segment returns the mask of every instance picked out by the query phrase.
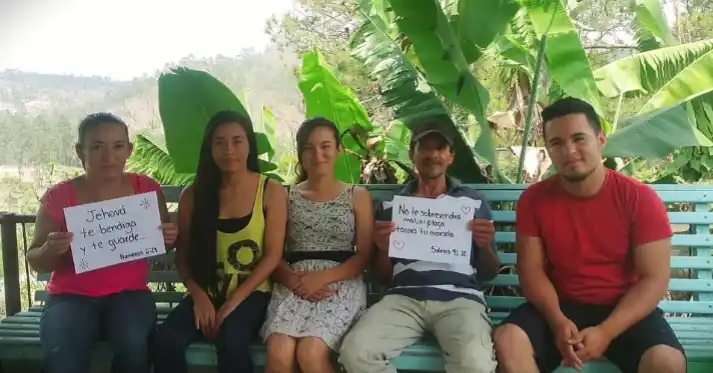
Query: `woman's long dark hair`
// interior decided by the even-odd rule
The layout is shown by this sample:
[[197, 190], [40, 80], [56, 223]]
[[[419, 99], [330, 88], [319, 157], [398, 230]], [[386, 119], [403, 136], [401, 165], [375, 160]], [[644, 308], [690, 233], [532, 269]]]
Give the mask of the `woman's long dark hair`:
[[233, 111], [220, 111], [209, 120], [204, 133], [195, 179], [193, 183], [193, 209], [191, 215], [187, 264], [193, 279], [200, 287], [207, 291], [217, 290], [216, 263], [217, 265], [216, 245], [217, 227], [219, 212], [219, 192], [223, 173], [213, 159], [212, 150], [212, 142], [217, 128], [226, 124], [236, 124], [241, 126], [245, 131], [249, 146], [249, 153], [247, 159], [247, 170], [259, 173], [256, 137], [250, 119]]
[[335, 146], [340, 147], [340, 140], [339, 131], [334, 122], [322, 117], [316, 117], [305, 121], [300, 126], [296, 134], [296, 142], [298, 155], [297, 174], [296, 184], [307, 180], [308, 175], [302, 164], [302, 154], [306, 149], [310, 136], [315, 129], [319, 127], [325, 127], [330, 129], [333, 134], [335, 142]]

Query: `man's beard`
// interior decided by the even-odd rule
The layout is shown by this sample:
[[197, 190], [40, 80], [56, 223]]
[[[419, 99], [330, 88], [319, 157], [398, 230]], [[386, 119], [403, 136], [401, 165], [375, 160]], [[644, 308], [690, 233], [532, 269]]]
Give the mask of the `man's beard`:
[[432, 172], [426, 172], [428, 173], [420, 172], [417, 174], [423, 179], [430, 180], [437, 179], [443, 176], [445, 172], [441, 171], [436, 171]]
[[585, 181], [591, 174], [593, 174], [596, 168], [592, 168], [592, 169], [583, 173], [579, 173], [570, 175], [561, 174], [562, 177], [567, 181], [573, 183], [577, 183]]

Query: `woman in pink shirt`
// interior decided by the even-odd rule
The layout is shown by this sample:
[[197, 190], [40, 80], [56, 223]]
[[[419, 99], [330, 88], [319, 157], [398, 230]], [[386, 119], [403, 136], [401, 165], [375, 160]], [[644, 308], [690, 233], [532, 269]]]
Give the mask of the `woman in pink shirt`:
[[178, 233], [175, 225], [169, 222], [165, 201], [158, 183], [149, 177], [124, 172], [125, 163], [132, 151], [126, 124], [112, 114], [98, 113], [87, 116], [79, 125], [79, 138], [76, 150], [86, 172], [82, 175], [59, 183], [48, 190], [42, 198], [36, 219], [34, 238], [27, 258], [32, 268], [40, 272], [52, 272], [48, 287], [50, 295], [45, 304], [40, 326], [40, 337], [44, 355], [43, 368], [45, 373], [84, 373], [89, 371], [92, 345], [100, 335], [113, 349], [112, 373], [148, 373], [150, 368], [149, 357], [149, 338], [155, 326], [155, 303], [147, 285], [149, 264], [146, 258], [76, 274], [70, 250], [72, 234], [68, 233], [63, 210], [67, 207], [102, 201], [152, 191], [157, 192], [162, 223], [163, 238], [168, 249], [173, 243]]

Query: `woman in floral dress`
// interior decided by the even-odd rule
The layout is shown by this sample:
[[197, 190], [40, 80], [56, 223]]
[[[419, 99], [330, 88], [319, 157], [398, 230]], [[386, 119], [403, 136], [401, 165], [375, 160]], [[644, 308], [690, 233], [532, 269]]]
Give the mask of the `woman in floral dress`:
[[338, 130], [333, 123], [323, 118], [314, 118], [303, 123], [297, 133], [297, 145], [301, 169], [300, 182], [289, 190], [287, 245], [285, 259], [274, 275], [276, 282], [261, 335], [266, 341], [268, 354], [266, 373], [293, 373], [297, 367], [302, 373], [333, 372], [329, 352], [338, 350], [341, 340], [357, 317], [366, 307], [366, 285], [362, 279], [362, 273], [369, 261], [372, 249], [373, 210], [371, 197], [365, 189], [340, 182], [334, 175], [334, 166], [341, 152]]

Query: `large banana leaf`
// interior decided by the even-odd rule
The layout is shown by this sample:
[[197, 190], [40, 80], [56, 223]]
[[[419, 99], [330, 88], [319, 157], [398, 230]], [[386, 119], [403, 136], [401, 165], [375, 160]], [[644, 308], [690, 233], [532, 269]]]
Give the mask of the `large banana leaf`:
[[466, 108], [474, 115], [481, 128], [481, 133], [474, 147], [476, 153], [491, 164], [495, 175], [499, 174], [498, 166], [495, 155], [495, 142], [490, 125], [486, 118], [486, 110], [488, 102], [488, 92], [471, 73], [467, 62], [452, 28], [442, 9], [435, 0], [426, 0], [415, 2], [407, 0], [390, 0], [392, 8], [397, 16], [395, 20], [401, 32], [406, 35], [424, 69], [428, 83], [440, 94], [444, 96], [449, 100]]
[[561, 0], [519, 0], [526, 9], [538, 38], [546, 34], [547, 39], [545, 51], [547, 71], [552, 80], [556, 82], [567, 95], [581, 99], [591, 104], [600, 114], [599, 95], [595, 81], [586, 53], [583, 48], [578, 34], [567, 12], [565, 5]]
[[602, 154], [606, 157], [642, 157], [648, 159], [658, 159], [666, 156], [678, 148], [693, 146], [713, 146], [713, 142], [697, 129], [695, 123], [687, 113], [684, 104], [659, 109], [635, 116], [627, 119], [625, 124], [618, 130], [608, 137], [608, 142]]
[[[206, 72], [182, 67], [178, 67], [160, 76], [158, 80], [159, 110], [166, 138], [167, 149], [178, 172], [187, 173], [195, 173], [197, 165], [202, 139], [205, 128], [210, 118], [217, 113], [224, 110], [232, 110], [249, 117], [249, 114], [243, 105], [227, 86]], [[272, 147], [264, 134], [257, 132], [258, 154], [269, 153]]]
[[[374, 128], [368, 118], [366, 111], [350, 89], [342, 85], [332, 72], [320, 52], [313, 51], [302, 55], [302, 67], [299, 82], [299, 87], [305, 100], [306, 114], [308, 118], [319, 116], [324, 117], [334, 122], [338, 127], [340, 134], [348, 130], [359, 135], [365, 135]], [[360, 173], [361, 163], [360, 159], [350, 152], [342, 152], [335, 166], [335, 176], [342, 181], [353, 183], [358, 183], [360, 179]], [[342, 145], [346, 148], [358, 153], [362, 150], [352, 136], [344, 136]]]
[[448, 20], [466, 60], [469, 64], [479, 59], [484, 55], [484, 51], [492, 42], [496, 35], [504, 32], [507, 25], [519, 8], [518, 0], [501, 0], [479, 1], [457, 0], [440, 0], [441, 8]]
[[640, 109], [639, 113], [644, 113], [656, 109], [688, 101], [709, 92], [713, 92], [713, 49], [700, 57], [678, 73], [674, 78], [669, 81]]
[[163, 185], [187, 185], [193, 181], [195, 174], [191, 173], [181, 173], [177, 172], [172, 161], [159, 136], [153, 136], [147, 133], [137, 135], [134, 140], [134, 149], [132, 155], [127, 162], [127, 169], [133, 172], [149, 175]]
[[371, 69], [370, 78], [378, 82], [381, 95], [386, 106], [393, 109], [396, 119], [402, 121], [408, 126], [423, 118], [432, 116], [449, 115], [446, 107], [427, 83], [416, 67], [412, 65], [392, 38], [392, 31], [390, 25], [391, 12], [385, 12], [383, 8], [385, 0], [381, 1], [361, 0], [360, 5], [361, 14], [364, 20], [353, 37], [350, 44], [353, 56], [362, 61]]
[[[275, 129], [276, 127], [275, 118], [271, 111], [265, 106], [263, 106], [262, 111], [260, 128], [260, 132], [265, 134], [266, 139], [269, 144], [274, 144], [274, 146], [277, 146], [276, 130]], [[272, 146], [267, 152], [267, 160], [270, 161], [274, 160], [275, 151]]]
[[[409, 128], [423, 118], [432, 117], [440, 117], [446, 119], [454, 133], [458, 133], [454, 146], [456, 156], [451, 171], [454, 176], [466, 182], [477, 183], [487, 182], [474, 159], [474, 154], [455, 126], [445, 105], [428, 84], [420, 72], [408, 59], [392, 38], [393, 31], [391, 25], [392, 12], [386, 12], [384, 1], [378, 0], [374, 1], [362, 0], [359, 5], [363, 21], [351, 41], [352, 54], [371, 68], [370, 77], [378, 82], [380, 94], [386, 106], [393, 109], [395, 118]], [[395, 151], [392, 145], [390, 154], [399, 154], [399, 159], [403, 162], [403, 153]], [[408, 142], [404, 146], [408, 147]]]
[[483, 52], [493, 41], [497, 35], [502, 34], [519, 9], [520, 5], [517, 0], [498, 0], [474, 1], [460, 0], [458, 3], [458, 12], [459, 20], [455, 23], [454, 28], [459, 36], [468, 40], [471, 44], [475, 46], [478, 53], [476, 59], [482, 56]]
[[664, 45], [668, 46], [677, 45], [678, 42], [672, 33], [662, 7], [660, 0], [636, 0], [634, 8], [635, 12], [635, 25], [638, 48], [641, 52], [657, 49]]
[[406, 164], [410, 164], [409, 154], [410, 132], [408, 127], [399, 121], [394, 121], [384, 128], [384, 132], [385, 152], [389, 160], [394, 160]]
[[605, 96], [610, 98], [617, 97], [622, 93], [633, 95], [646, 94], [658, 91], [685, 69], [699, 59], [713, 50], [713, 38], [701, 41], [673, 46], [636, 54], [610, 63], [594, 71], [594, 75], [600, 92]]

